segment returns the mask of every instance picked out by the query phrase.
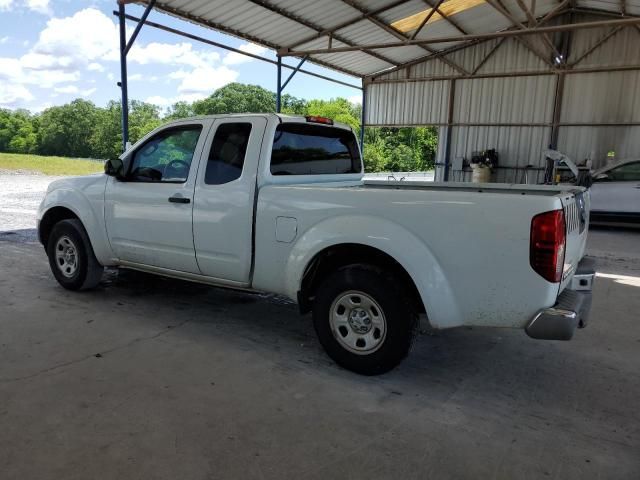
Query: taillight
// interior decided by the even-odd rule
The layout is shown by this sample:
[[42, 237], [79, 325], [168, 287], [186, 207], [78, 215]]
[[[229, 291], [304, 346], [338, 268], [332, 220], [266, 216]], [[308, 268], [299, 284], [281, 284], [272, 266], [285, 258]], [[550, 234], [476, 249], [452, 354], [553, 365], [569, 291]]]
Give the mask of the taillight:
[[530, 254], [530, 263], [533, 269], [544, 278], [550, 282], [555, 283], [560, 282], [562, 278], [565, 252], [565, 220], [563, 210], [555, 210], [536, 215], [533, 219], [531, 225]]

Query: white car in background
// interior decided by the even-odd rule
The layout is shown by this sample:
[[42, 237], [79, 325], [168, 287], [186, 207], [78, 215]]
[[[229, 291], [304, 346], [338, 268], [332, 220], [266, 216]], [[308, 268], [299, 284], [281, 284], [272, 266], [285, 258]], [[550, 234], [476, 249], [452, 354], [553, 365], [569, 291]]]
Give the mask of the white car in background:
[[629, 159], [620, 161], [597, 170], [592, 174], [593, 184], [590, 189], [591, 193], [591, 221], [611, 223], [635, 223], [640, 224], [640, 159]]

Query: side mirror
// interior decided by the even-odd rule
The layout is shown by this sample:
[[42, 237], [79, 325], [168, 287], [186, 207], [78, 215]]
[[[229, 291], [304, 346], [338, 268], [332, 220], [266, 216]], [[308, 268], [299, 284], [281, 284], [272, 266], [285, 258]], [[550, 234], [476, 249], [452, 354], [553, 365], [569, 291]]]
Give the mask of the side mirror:
[[106, 161], [104, 170], [105, 174], [116, 178], [117, 179], [122, 179], [124, 176], [124, 162], [119, 158], [115, 159], [111, 159]]

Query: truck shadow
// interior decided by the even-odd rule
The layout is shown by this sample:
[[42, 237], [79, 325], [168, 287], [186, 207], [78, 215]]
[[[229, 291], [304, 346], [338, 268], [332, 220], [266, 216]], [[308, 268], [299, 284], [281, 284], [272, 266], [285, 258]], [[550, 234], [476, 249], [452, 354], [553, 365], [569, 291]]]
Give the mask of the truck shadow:
[[[590, 398], [589, 412], [605, 404], [607, 392], [616, 385], [628, 383], [629, 367], [605, 345], [622, 341], [630, 335], [640, 339], [640, 328], [629, 319], [622, 321], [627, 309], [640, 307], [640, 288], [607, 278], [599, 279], [590, 324], [586, 330], [578, 330], [572, 342], [542, 342], [528, 338], [523, 331], [491, 328], [463, 328], [437, 332], [421, 332], [408, 358], [395, 370], [379, 377], [363, 377], [341, 369], [326, 356], [316, 338], [309, 315], [300, 316], [295, 305], [287, 300], [271, 295], [251, 294], [159, 277], [137, 272], [124, 270], [107, 274], [103, 285], [130, 308], [142, 312], [150, 306], [172, 312], [176, 322], [189, 322], [197, 331], [197, 342], [207, 342], [210, 335], [241, 350], [249, 351], [270, 362], [271, 368], [284, 374], [305, 375], [336, 380], [346, 388], [362, 387], [380, 393], [380, 402], [389, 395], [406, 398], [428, 398], [432, 401], [449, 401], [459, 397], [465, 401], [524, 406], [540, 409], [545, 404], [562, 403]], [[616, 298], [636, 298], [635, 306], [627, 305], [613, 311], [600, 301], [612, 295]], [[623, 331], [609, 329], [606, 323], [628, 324]], [[174, 335], [193, 335], [194, 328], [175, 330]], [[140, 315], [135, 317], [156, 323], [160, 320]]]

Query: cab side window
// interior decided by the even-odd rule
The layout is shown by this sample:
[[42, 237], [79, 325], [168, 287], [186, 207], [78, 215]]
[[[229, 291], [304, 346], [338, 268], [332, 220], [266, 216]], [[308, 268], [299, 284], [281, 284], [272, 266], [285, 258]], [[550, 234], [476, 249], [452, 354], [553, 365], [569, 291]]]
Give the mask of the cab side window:
[[128, 176], [129, 181], [140, 182], [184, 183], [187, 179], [195, 150], [202, 129], [202, 125], [189, 125], [191, 126], [180, 127], [164, 130], [152, 137], [135, 152], [132, 161], [130, 172]]
[[608, 174], [608, 181], [640, 181], [640, 162], [634, 162], [616, 168], [611, 170]]
[[242, 173], [247, 148], [252, 126], [250, 123], [223, 123], [217, 127], [210, 151], [205, 174], [205, 184], [210, 185], [218, 185], [228, 183], [239, 178]]

